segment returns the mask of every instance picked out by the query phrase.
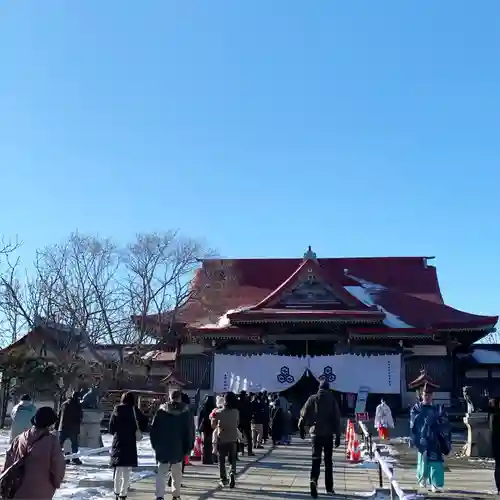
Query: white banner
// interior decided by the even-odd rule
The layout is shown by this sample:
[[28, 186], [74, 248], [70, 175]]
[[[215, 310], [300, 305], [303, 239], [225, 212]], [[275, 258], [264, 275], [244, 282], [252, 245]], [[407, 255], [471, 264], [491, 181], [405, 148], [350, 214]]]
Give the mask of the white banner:
[[361, 356], [353, 354], [308, 357], [285, 356], [269, 354], [247, 356], [224, 354], [214, 354], [214, 377], [213, 390], [217, 393], [230, 391], [237, 392], [244, 390], [251, 392], [266, 390], [271, 393], [284, 391], [295, 385], [305, 373], [308, 368], [317, 380], [327, 380], [330, 384], [331, 388], [339, 392], [356, 393], [362, 385], [368, 387], [370, 393], [387, 394], [400, 394], [401, 362], [400, 355]]
[[326, 379], [333, 390], [349, 393], [357, 393], [362, 386], [367, 386], [369, 393], [384, 394], [400, 394], [401, 362], [400, 355], [375, 355], [367, 356], [352, 354], [335, 355], [311, 357], [309, 368], [317, 380]]
[[254, 392], [265, 390], [271, 393], [283, 391], [293, 386], [304, 374], [308, 367], [308, 361], [307, 357], [283, 356], [268, 354], [244, 356], [237, 355], [215, 354], [214, 359], [214, 381], [213, 388], [216, 393], [231, 391], [236, 392], [243, 390]]

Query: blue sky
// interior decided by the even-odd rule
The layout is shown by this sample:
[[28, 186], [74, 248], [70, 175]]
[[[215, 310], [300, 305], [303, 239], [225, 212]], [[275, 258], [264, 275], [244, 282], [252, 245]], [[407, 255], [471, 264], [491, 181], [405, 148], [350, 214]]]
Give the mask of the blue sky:
[[451, 305], [474, 312], [500, 313], [498, 207], [500, 103], [500, 4], [498, 0], [425, 2], [415, 1], [350, 2], [337, 0], [167, 1], [124, 2], [120, 1], [7, 0], [0, 8], [0, 166], [2, 193], [0, 233], [24, 240], [23, 256], [30, 259], [36, 247], [59, 241], [75, 229], [127, 241], [135, 232], [179, 228], [188, 235], [202, 237], [224, 257], [301, 256], [309, 243], [320, 256], [435, 255], [444, 296]]

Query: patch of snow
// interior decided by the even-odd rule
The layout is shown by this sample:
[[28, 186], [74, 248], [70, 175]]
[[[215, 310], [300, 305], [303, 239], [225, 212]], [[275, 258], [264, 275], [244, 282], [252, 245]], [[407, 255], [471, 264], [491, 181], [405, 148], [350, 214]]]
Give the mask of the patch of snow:
[[253, 306], [242, 306], [237, 308], [228, 310], [228, 311], [219, 317], [216, 323], [211, 323], [200, 326], [199, 328], [208, 328], [213, 329], [218, 328], [223, 329], [232, 325], [228, 316], [234, 313], [240, 312], [244, 311], [248, 309]]
[[399, 456], [399, 452], [389, 445], [379, 445], [378, 447], [379, 453], [393, 457]]
[[[84, 465], [80, 466], [71, 464], [67, 465], [64, 479], [60, 489], [55, 492], [54, 500], [99, 500], [112, 495], [113, 469], [110, 465], [109, 451], [104, 450], [101, 454], [95, 455], [87, 448], [80, 448], [79, 456]], [[147, 434], [142, 441], [137, 443], [139, 463], [139, 468], [132, 471], [131, 478], [132, 482], [154, 475], [153, 469], [156, 465], [155, 456], [150, 444]], [[4, 455], [9, 446], [9, 430], [0, 430], [0, 455]], [[106, 434], [102, 436], [104, 446], [110, 448], [112, 440], [112, 435]]]
[[376, 302], [373, 296], [376, 292], [386, 290], [384, 286], [347, 274], [348, 277], [360, 283], [360, 286], [346, 286], [345, 289], [362, 303], [369, 307], [376, 306], [379, 310], [385, 314], [385, 318], [383, 322], [386, 326], [393, 328], [413, 328], [413, 326], [408, 324], [392, 313], [388, 311]]
[[359, 496], [360, 497], [369, 498], [375, 500], [387, 500], [391, 499], [390, 492], [378, 491], [373, 491], [369, 493], [367, 492], [356, 492], [352, 495], [355, 497]]
[[468, 458], [468, 461], [472, 463], [492, 464], [496, 463], [495, 462], [495, 460], [491, 458]]
[[411, 442], [411, 438], [407, 436], [405, 437], [400, 437], [392, 438], [391, 437], [390, 442], [398, 444], [408, 444], [408, 446]]

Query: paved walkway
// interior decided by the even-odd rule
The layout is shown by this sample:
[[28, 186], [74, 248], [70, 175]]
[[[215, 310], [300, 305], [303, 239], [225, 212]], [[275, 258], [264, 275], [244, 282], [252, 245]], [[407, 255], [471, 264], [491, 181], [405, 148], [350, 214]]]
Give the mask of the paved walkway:
[[[458, 436], [454, 440], [452, 453], [445, 461], [445, 491], [439, 494], [439, 498], [453, 499], [466, 498], [475, 498], [480, 499], [492, 497], [488, 494], [494, 490], [493, 465], [489, 463], [481, 463], [464, 458], [455, 458], [455, 452], [461, 449], [464, 442]], [[395, 476], [404, 491], [415, 488], [416, 451], [409, 448], [407, 444], [389, 441], [391, 448], [397, 452], [395, 467]], [[437, 495], [431, 495], [421, 490], [420, 493], [426, 493], [426, 496], [432, 497]]]
[[[309, 498], [310, 441], [295, 438], [290, 446], [282, 446], [272, 449], [256, 450], [256, 457], [243, 457], [238, 463], [237, 485], [235, 489], [220, 488], [218, 484], [218, 466], [208, 466], [197, 463], [187, 468], [183, 481], [184, 487], [182, 493], [183, 500], [209, 500], [213, 499], [228, 500], [278, 500], [288, 498], [296, 499]], [[492, 491], [493, 485], [492, 465], [472, 463], [464, 459], [450, 457], [446, 463], [446, 491], [436, 496], [442, 499], [476, 499], [481, 500], [492, 497], [487, 493]], [[343, 443], [340, 448], [334, 452], [334, 468], [335, 490], [339, 498], [351, 498], [368, 495], [379, 487], [378, 468], [366, 464], [352, 465], [345, 462], [344, 455], [345, 451]], [[415, 452], [402, 443], [393, 440], [389, 446], [399, 454], [395, 458], [395, 475], [405, 493], [415, 492]], [[150, 500], [155, 498], [154, 484], [156, 478], [153, 476], [133, 484], [129, 493], [129, 500]], [[320, 476], [320, 497], [324, 490], [323, 483], [324, 476]], [[435, 496], [424, 490], [418, 492], [429, 498]], [[456, 450], [462, 444], [457, 441], [455, 446]], [[165, 493], [165, 499], [170, 498], [170, 493]], [[387, 480], [383, 486], [388, 487]]]
[[[182, 493], [183, 500], [199, 500], [222, 499], [230, 500], [245, 499], [275, 500], [289, 498], [309, 498], [310, 440], [294, 439], [292, 446], [281, 446], [274, 449], [256, 450], [256, 457], [242, 457], [238, 464], [236, 489], [220, 488], [218, 484], [218, 466], [209, 466], [197, 464], [187, 468], [183, 481], [184, 487]], [[334, 452], [334, 467], [335, 491], [342, 497], [351, 497], [358, 493], [365, 495], [373, 490], [371, 479], [377, 477], [377, 470], [368, 470], [360, 466], [345, 465], [343, 446]], [[133, 484], [128, 496], [129, 500], [154, 499], [154, 484], [155, 478], [151, 477]], [[320, 479], [320, 495], [323, 490], [323, 475]], [[165, 497], [170, 498], [168, 492]]]

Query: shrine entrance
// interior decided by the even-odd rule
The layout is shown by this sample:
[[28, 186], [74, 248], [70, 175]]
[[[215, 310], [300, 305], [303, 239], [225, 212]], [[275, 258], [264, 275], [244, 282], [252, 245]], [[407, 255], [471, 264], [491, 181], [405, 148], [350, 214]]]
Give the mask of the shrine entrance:
[[306, 370], [300, 379], [290, 388], [280, 393], [280, 394], [286, 398], [291, 405], [291, 411], [293, 419], [293, 429], [296, 430], [301, 408], [310, 396], [318, 391], [319, 383], [309, 370]]

